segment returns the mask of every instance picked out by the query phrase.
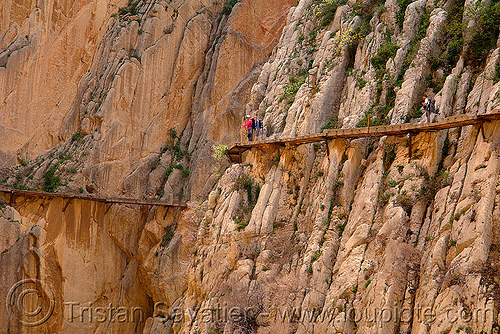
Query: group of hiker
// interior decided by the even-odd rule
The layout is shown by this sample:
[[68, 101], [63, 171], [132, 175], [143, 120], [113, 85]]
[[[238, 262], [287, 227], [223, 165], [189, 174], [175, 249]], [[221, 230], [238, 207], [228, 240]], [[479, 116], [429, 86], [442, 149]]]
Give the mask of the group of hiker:
[[246, 115], [246, 123], [241, 127], [247, 129], [247, 134], [249, 142], [254, 140], [258, 142], [260, 134], [262, 127], [263, 129], [263, 124], [261, 120], [259, 120], [257, 116], [254, 116], [253, 119], [250, 115]]
[[[257, 116], [251, 117], [250, 115], [246, 115], [246, 121], [242, 128], [246, 128], [247, 130], [248, 141], [259, 141], [260, 134], [262, 127], [263, 129], [263, 124], [261, 120], [259, 120]], [[436, 112], [435, 107], [435, 99], [431, 98], [424, 94], [421, 104], [424, 109], [427, 122], [431, 123], [430, 114]]]

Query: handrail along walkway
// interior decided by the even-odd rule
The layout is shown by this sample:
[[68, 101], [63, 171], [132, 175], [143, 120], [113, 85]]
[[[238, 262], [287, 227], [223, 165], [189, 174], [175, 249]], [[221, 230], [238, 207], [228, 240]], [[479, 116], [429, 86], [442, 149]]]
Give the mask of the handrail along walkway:
[[125, 204], [145, 206], [177, 207], [183, 208], [187, 208], [187, 203], [181, 202], [173, 202], [173, 195], [171, 195], [169, 201], [143, 200], [127, 198], [110, 198], [98, 197], [66, 193], [53, 193], [40, 191], [24, 190], [17, 189], [0, 186], [0, 197], [2, 197], [11, 207], [17, 196], [34, 197], [64, 198], [69, 200], [66, 204], [64, 209], [68, 206], [72, 199], [77, 199], [86, 200], [111, 204]]
[[462, 115], [447, 117], [442, 121], [434, 123], [412, 124], [408, 123], [358, 128], [338, 129], [330, 129], [320, 133], [289, 138], [282, 138], [243, 143], [239, 142], [235, 143], [227, 152], [229, 157], [232, 162], [242, 162], [242, 153], [253, 148], [257, 148], [272, 145], [277, 145], [284, 146], [285, 144], [298, 145], [329, 140], [339, 138], [356, 138], [378, 136], [393, 136], [409, 134], [409, 154], [411, 158], [411, 136], [423, 132], [429, 132], [452, 128], [479, 124], [483, 132], [483, 123], [495, 120], [500, 120], [500, 109], [497, 109], [488, 114], [480, 114], [472, 116], [468, 115]]

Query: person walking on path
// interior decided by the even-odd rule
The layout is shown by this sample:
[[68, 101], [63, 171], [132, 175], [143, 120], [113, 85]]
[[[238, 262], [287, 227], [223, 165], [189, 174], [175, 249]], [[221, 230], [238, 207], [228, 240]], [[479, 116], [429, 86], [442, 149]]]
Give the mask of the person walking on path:
[[255, 140], [255, 121], [253, 117], [251, 117], [252, 127], [252, 140]]
[[257, 118], [259, 117], [255, 116], [254, 117], [254, 126], [255, 140], [258, 141], [259, 141], [259, 138], [260, 132], [262, 128], [262, 121]]
[[253, 121], [249, 115], [247, 115], [246, 118], [247, 122], [242, 126], [243, 129], [243, 127], [247, 129], [247, 136], [249, 141], [252, 141], [253, 131]]
[[430, 123], [430, 100], [425, 94], [423, 97], [423, 101], [421, 103], [425, 111], [426, 119], [427, 117], [427, 122]]

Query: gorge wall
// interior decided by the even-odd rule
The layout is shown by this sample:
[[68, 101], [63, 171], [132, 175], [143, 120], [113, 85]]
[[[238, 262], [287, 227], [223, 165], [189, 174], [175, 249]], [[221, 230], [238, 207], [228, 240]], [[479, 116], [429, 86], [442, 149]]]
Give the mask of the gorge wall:
[[[414, 136], [410, 159], [407, 137], [367, 138], [281, 148], [271, 146], [245, 153], [243, 164], [230, 165], [228, 158], [214, 158], [213, 147], [245, 139], [241, 126], [244, 114], [258, 114], [265, 121], [264, 138], [290, 137], [319, 132], [326, 128], [363, 126], [368, 124], [392, 124], [426, 121], [419, 104], [423, 93], [435, 98], [437, 111], [432, 120], [460, 114], [488, 113], [498, 107], [500, 83], [499, 46], [500, 3], [470, 1], [248, 1], [87, 1], [7, 1], [2, 11], [0, 69], [2, 86], [0, 182], [13, 188], [164, 200], [172, 193], [177, 200], [189, 201], [189, 210], [102, 204], [86, 200], [19, 199], [11, 206], [4, 203], [0, 220], [2, 284], [0, 299], [9, 297], [9, 288], [24, 277], [41, 280], [55, 295], [53, 316], [37, 327], [25, 327], [20, 319], [1, 311], [5, 334], [11, 332], [269, 333], [498, 333], [499, 287], [499, 122], [440, 131]], [[68, 302], [101, 307], [110, 305], [141, 309], [144, 321], [70, 321]], [[229, 309], [245, 312], [233, 318], [226, 315]], [[285, 315], [287, 309], [304, 312]]]

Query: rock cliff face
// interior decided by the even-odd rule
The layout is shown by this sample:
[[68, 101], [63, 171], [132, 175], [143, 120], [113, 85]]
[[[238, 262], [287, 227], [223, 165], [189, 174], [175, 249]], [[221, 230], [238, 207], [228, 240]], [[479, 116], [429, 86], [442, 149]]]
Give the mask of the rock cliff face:
[[[94, 331], [158, 333], [498, 333], [499, 287], [500, 121], [413, 136], [411, 159], [406, 137], [365, 138], [281, 148], [271, 146], [245, 153], [243, 165], [214, 158], [212, 146], [244, 140], [240, 125], [244, 114], [258, 114], [263, 120], [265, 138], [290, 137], [318, 132], [325, 128], [425, 122], [419, 106], [423, 93], [436, 100], [435, 121], [451, 115], [488, 113], [499, 106], [499, 44], [500, 6], [499, 2], [413, 1], [228, 1], [142, 1], [37, 2], [8, 0], [2, 9], [0, 72], [2, 86], [0, 167], [3, 184], [14, 187], [98, 194], [105, 196], [190, 200], [189, 210], [142, 208], [80, 200], [20, 199], [4, 207], [0, 220], [2, 283], [6, 288], [27, 277], [41, 281], [54, 295], [55, 305], [50, 319], [32, 328], [5, 310], [0, 313], [7, 332], [83, 332]], [[90, 311], [110, 305], [124, 307], [128, 317], [138, 307], [143, 321], [89, 320]], [[71, 303], [80, 303], [90, 310], [79, 309], [69, 318]], [[13, 295], [7, 289], [0, 292], [2, 301]]]
[[[169, 260], [167, 255], [161, 255], [165, 247], [160, 234], [176, 229], [180, 231], [194, 228], [183, 224], [180, 212], [175, 209], [148, 212], [134, 208], [80, 200], [67, 201], [63, 199], [31, 201], [18, 199], [16, 206], [19, 211], [3, 206], [1, 221], [2, 250], [1, 261], [3, 269], [1, 279], [6, 289], [2, 289], [1, 296], [9, 303], [0, 303], [2, 333], [16, 333], [27, 332], [54, 333], [58, 332], [85, 333], [91, 331], [132, 332], [142, 332], [145, 319], [153, 314], [151, 294], [145, 290], [144, 281], [151, 281], [151, 286], [157, 286], [154, 273], [146, 262], [169, 262], [169, 275], [171, 279], [186, 272], [186, 266], [182, 255]], [[28, 296], [21, 308], [18, 303], [22, 291], [31, 288], [38, 290], [41, 295]], [[166, 294], [175, 297], [182, 291], [184, 282], [175, 288], [175, 283], [170, 285]], [[126, 308], [126, 320], [111, 321], [117, 314], [116, 307]], [[178, 249], [179, 237], [174, 237], [169, 244], [170, 248]], [[53, 300], [53, 306], [43, 303], [44, 292]], [[42, 282], [41, 286], [32, 285], [31, 279]], [[26, 314], [40, 306], [40, 313]], [[187, 242], [189, 233], [184, 233], [183, 243]], [[30, 281], [17, 286], [23, 280]], [[155, 246], [159, 249], [150, 253]], [[86, 306], [88, 311], [81, 311]], [[175, 227], [170, 225], [176, 221]]]

